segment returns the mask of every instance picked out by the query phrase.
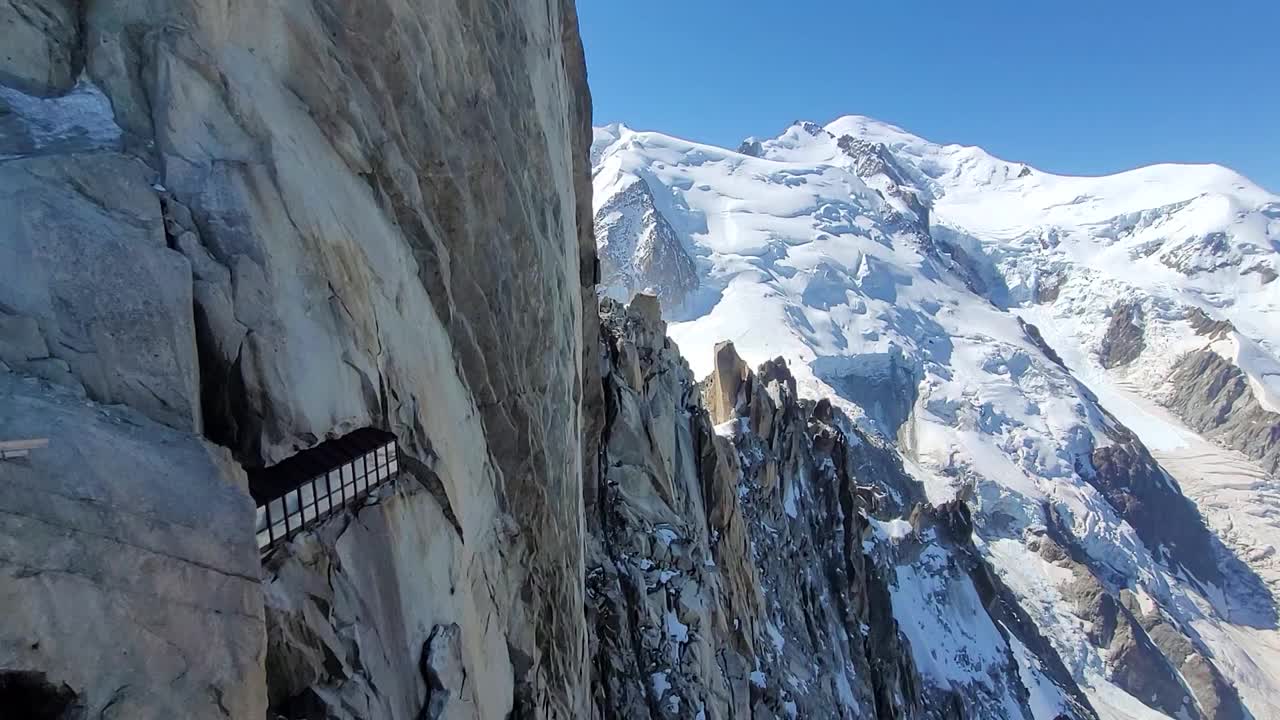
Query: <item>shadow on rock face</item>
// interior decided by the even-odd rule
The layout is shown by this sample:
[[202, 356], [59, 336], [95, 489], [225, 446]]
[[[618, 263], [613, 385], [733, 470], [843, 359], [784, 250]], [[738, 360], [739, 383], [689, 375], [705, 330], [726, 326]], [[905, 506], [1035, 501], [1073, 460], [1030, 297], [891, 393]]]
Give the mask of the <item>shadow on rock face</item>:
[[66, 684], [57, 685], [49, 681], [44, 673], [31, 671], [0, 670], [0, 709], [3, 709], [4, 717], [21, 718], [25, 720], [79, 720], [85, 716], [77, 694]]
[[1139, 537], [1155, 556], [1185, 570], [1189, 579], [1224, 617], [1235, 623], [1261, 629], [1276, 629], [1280, 614], [1263, 580], [1207, 526], [1195, 505], [1183, 495], [1176, 482], [1164, 471], [1142, 443], [1126, 428], [1118, 424], [1111, 432], [1113, 444], [1094, 450], [1091, 457], [1092, 468], [1082, 468], [1082, 474], [1135, 530]]

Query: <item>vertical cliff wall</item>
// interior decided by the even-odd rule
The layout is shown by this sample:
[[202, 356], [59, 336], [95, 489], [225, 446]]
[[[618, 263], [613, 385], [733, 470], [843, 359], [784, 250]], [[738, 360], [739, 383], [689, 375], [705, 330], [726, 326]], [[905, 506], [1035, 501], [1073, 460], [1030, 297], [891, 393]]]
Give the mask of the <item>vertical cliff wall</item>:
[[[363, 612], [372, 627], [403, 630], [404, 639], [381, 639], [388, 656], [347, 666], [351, 680], [378, 687], [389, 717], [414, 717], [440, 682], [411, 672], [423, 653], [456, 656], [459, 670], [483, 688], [468, 711], [479, 717], [582, 715], [586, 638], [582, 615], [583, 357], [594, 348], [594, 312], [582, 313], [594, 279], [587, 160], [590, 106], [572, 2], [198, 2], [194, 0], [0, 1], [5, 50], [0, 59], [0, 367], [4, 379], [0, 426], [6, 437], [48, 436], [51, 447], [19, 465], [3, 464], [2, 595], [26, 609], [1, 622], [0, 669], [44, 674], [50, 688], [68, 687], [91, 717], [262, 717], [268, 704], [294, 702], [276, 652], [303, 613]], [[265, 612], [240, 468], [272, 464], [330, 437], [370, 425], [396, 433], [418, 486], [377, 510], [386, 526], [296, 561], [309, 570], [340, 568], [354, 597], [319, 602], [290, 564], [268, 568]], [[353, 717], [371, 717], [340, 692], [325, 699]], [[203, 653], [198, 637], [226, 637], [225, 653]], [[344, 672], [322, 661], [328, 686], [338, 687]]]

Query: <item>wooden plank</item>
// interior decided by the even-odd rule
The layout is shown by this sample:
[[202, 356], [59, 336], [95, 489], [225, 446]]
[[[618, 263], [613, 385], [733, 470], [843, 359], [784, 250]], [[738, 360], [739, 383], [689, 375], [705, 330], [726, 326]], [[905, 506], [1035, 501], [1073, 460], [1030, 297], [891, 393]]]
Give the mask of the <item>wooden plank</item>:
[[19, 451], [26, 451], [47, 448], [50, 440], [43, 438], [38, 439], [32, 439], [8, 441], [0, 441], [0, 452]]
[[15, 459], [29, 456], [31, 450], [46, 448], [49, 443], [48, 439], [40, 438], [38, 439], [30, 439], [7, 441], [0, 441], [0, 460]]

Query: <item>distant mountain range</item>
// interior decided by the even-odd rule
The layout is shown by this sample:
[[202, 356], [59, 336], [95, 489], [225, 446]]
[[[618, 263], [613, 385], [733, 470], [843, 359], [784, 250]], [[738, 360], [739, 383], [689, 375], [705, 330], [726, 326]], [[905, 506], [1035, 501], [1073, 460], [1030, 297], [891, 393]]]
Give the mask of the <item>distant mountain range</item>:
[[[591, 153], [603, 293], [624, 301], [642, 290], [658, 295], [672, 336], [699, 378], [712, 372], [716, 343], [729, 339], [751, 367], [778, 356], [786, 360], [803, 397], [827, 398], [894, 446], [936, 506], [963, 494], [973, 504], [975, 544], [1102, 717], [1280, 717], [1280, 648], [1276, 604], [1280, 586], [1280, 311], [1280, 199], [1227, 168], [1210, 165], [1157, 165], [1103, 177], [1065, 177], [994, 157], [980, 148], [937, 144], [868, 117], [846, 116], [824, 126], [798, 121], [774, 139], [749, 138], [734, 151], [616, 125], [596, 128]], [[954, 690], [991, 684], [975, 630], [987, 616], [952, 596], [931, 598], [911, 577], [928, 577], [927, 567], [901, 564], [892, 589], [894, 614], [913, 647], [934, 647], [934, 663], [919, 663], [926, 682]], [[1052, 684], [1022, 678], [1043, 712], [1069, 705]]]

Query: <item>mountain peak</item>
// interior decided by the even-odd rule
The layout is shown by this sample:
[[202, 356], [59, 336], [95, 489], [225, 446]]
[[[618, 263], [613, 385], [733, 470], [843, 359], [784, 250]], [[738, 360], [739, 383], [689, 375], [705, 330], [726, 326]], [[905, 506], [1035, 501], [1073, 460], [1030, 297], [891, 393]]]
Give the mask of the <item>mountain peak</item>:
[[864, 140], [883, 143], [890, 146], [898, 144], [916, 145], [932, 143], [897, 126], [868, 116], [852, 114], [842, 116], [827, 124], [825, 128], [828, 132], [837, 137], [848, 135]]

